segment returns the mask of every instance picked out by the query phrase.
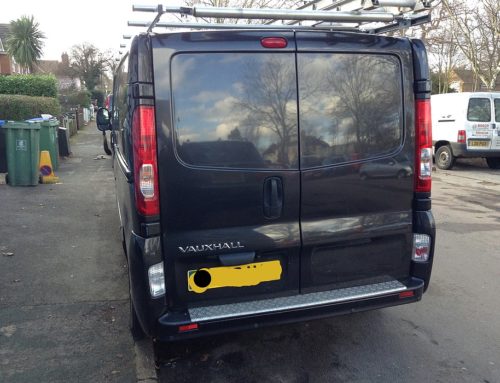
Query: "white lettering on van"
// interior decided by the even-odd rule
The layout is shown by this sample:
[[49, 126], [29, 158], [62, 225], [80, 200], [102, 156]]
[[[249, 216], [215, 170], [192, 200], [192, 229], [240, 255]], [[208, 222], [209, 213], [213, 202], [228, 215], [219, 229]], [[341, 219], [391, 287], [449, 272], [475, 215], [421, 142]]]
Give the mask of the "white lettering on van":
[[183, 253], [195, 253], [207, 251], [212, 251], [228, 249], [236, 249], [245, 248], [239, 240], [235, 242], [214, 243], [210, 244], [193, 245], [185, 246], [179, 246], [178, 249]]

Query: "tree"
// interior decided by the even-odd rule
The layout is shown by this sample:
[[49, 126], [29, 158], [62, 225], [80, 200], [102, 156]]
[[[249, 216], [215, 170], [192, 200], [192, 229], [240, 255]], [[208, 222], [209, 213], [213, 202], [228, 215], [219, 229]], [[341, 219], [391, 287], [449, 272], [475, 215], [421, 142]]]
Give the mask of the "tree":
[[111, 60], [111, 56], [107, 53], [102, 52], [92, 44], [86, 43], [81, 43], [83, 44], [73, 46], [70, 59], [72, 67], [75, 73], [86, 87], [90, 91], [94, 91], [97, 86], [101, 81], [102, 76], [104, 76], [107, 68], [109, 67]]
[[245, 138], [254, 137], [248, 140], [254, 142], [261, 132], [260, 127], [265, 127], [268, 131], [273, 133], [277, 139], [273, 145], [277, 150], [277, 159], [280, 164], [290, 165], [291, 161], [289, 149], [297, 139], [296, 100], [297, 89], [294, 82], [295, 76], [294, 63], [286, 56], [274, 55], [260, 61], [254, 61], [250, 60], [245, 63], [245, 80], [243, 84], [244, 98], [234, 104], [248, 114], [241, 128], [245, 128]]
[[421, 26], [421, 37], [425, 43], [428, 51], [432, 82], [432, 90], [433, 94], [448, 93], [453, 91], [450, 87], [453, 78], [453, 74], [457, 67], [464, 67], [464, 57], [459, 48], [459, 42], [453, 32], [456, 28], [456, 24], [454, 20], [450, 18], [446, 9], [441, 4], [433, 9], [432, 22]]
[[44, 44], [42, 40], [45, 39], [45, 34], [39, 30], [39, 23], [35, 21], [33, 16], [23, 16], [18, 19], [10, 22], [10, 31], [6, 41], [7, 45], [7, 51], [22, 68], [27, 72], [31, 72], [35, 64], [42, 55], [42, 49]]
[[475, 75], [479, 78], [487, 90], [494, 90], [497, 78], [500, 74], [500, 2], [496, 0], [468, 1], [460, 0], [442, 0], [442, 4], [453, 21], [456, 27], [451, 30], [458, 43], [458, 47], [465, 57]]

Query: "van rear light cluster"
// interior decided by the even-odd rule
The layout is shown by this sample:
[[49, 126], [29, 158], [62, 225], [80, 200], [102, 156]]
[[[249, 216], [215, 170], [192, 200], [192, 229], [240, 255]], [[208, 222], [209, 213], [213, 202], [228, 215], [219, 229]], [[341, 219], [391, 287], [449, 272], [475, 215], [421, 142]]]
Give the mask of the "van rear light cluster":
[[457, 142], [460, 143], [466, 143], [466, 131], [464, 130], [459, 130], [458, 133]]
[[153, 106], [147, 105], [140, 105], [134, 111], [132, 128], [133, 142], [134, 168], [134, 178], [136, 207], [139, 213], [145, 216], [154, 216], [159, 214], [159, 200], [158, 179], [157, 154], [155, 122], [155, 110]]
[[148, 277], [151, 297], [155, 298], [164, 295], [166, 290], [165, 290], [164, 267], [163, 261], [152, 266], [148, 270]]
[[431, 246], [431, 236], [424, 234], [414, 234], [413, 243], [412, 261], [417, 262], [428, 262], [429, 258]]
[[416, 168], [415, 177], [415, 192], [431, 192], [431, 186], [432, 154], [432, 138], [430, 99], [416, 99], [416, 121], [415, 125], [416, 129], [416, 160], [415, 164]]

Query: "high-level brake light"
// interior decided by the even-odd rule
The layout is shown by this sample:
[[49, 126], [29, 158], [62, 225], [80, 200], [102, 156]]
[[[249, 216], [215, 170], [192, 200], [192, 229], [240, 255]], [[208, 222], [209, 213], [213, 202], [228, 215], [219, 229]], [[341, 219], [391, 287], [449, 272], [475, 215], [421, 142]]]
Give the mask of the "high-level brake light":
[[261, 39], [261, 45], [265, 48], [286, 48], [288, 43], [286, 39], [282, 37], [266, 37]]

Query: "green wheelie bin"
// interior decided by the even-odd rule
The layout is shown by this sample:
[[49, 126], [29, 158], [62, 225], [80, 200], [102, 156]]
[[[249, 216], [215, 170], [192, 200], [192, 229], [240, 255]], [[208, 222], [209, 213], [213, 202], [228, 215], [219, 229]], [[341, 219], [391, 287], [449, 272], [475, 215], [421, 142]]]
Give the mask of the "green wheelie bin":
[[12, 122], [7, 122], [3, 127], [5, 135], [7, 159], [8, 183], [12, 186], [37, 186], [39, 178], [39, 163], [40, 147], [39, 143], [40, 137], [40, 123]]
[[59, 161], [58, 138], [57, 134], [58, 134], [59, 121], [56, 119], [43, 120], [39, 118], [35, 118], [27, 121], [31, 123], [36, 122], [40, 122], [41, 129], [40, 130], [40, 151], [46, 150], [49, 151], [53, 170], [58, 170]]

